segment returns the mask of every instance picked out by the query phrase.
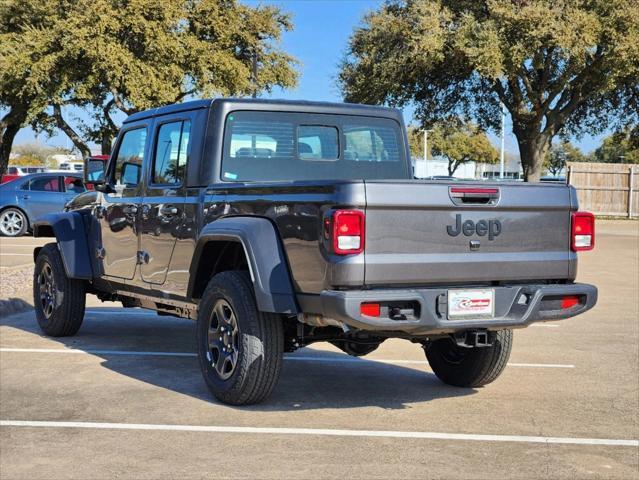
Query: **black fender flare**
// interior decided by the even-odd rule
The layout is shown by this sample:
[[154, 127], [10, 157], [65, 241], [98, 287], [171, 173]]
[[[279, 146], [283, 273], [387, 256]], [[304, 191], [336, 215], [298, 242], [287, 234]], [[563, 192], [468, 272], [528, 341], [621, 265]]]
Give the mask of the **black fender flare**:
[[219, 219], [205, 226], [200, 233], [190, 268], [190, 274], [188, 292], [188, 297], [192, 298], [193, 290], [201, 255], [205, 245], [211, 241], [228, 240], [238, 242], [242, 244], [247, 260], [254, 288], [257, 305], [260, 311], [276, 313], [295, 314], [299, 312], [285, 254], [275, 227], [268, 219], [261, 217], [241, 217], [237, 216]]
[[[36, 220], [33, 225], [33, 237], [55, 237], [60, 252], [67, 277], [75, 279], [88, 280], [93, 279], [93, 272], [87, 239], [87, 234], [83, 217], [79, 212], [64, 212], [44, 215]], [[34, 262], [40, 249], [36, 248], [34, 252]]]

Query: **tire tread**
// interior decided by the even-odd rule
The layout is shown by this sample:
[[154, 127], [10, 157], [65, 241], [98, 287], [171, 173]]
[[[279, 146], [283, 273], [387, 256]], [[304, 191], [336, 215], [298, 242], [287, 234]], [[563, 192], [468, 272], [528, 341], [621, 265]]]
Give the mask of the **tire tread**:
[[[259, 403], [270, 395], [278, 380], [282, 368], [284, 342], [283, 325], [278, 315], [259, 311], [256, 306], [252, 283], [246, 272], [226, 271], [218, 274], [211, 279], [204, 292], [200, 304], [208, 306], [210, 299], [225, 297], [225, 290], [229, 290], [239, 296], [239, 301], [248, 314], [242, 320], [235, 311], [240, 330], [242, 346], [248, 350], [247, 355], [253, 361], [249, 362], [239, 361], [237, 366], [239, 370], [234, 376], [233, 387], [227, 390], [218, 388], [207, 376], [206, 360], [201, 348], [202, 338], [198, 337], [198, 349], [202, 371], [208, 387], [214, 395], [223, 402], [235, 405], [245, 405]], [[198, 322], [208, 322], [208, 317], [198, 318]], [[198, 325], [198, 335], [203, 335], [202, 325]], [[249, 336], [242, 335], [242, 331], [251, 332]], [[209, 311], [202, 311], [199, 315], [208, 315]]]
[[[34, 272], [33, 288], [34, 302], [38, 323], [45, 334], [55, 337], [73, 336], [77, 333], [83, 323], [86, 301], [86, 284], [83, 280], [71, 279], [67, 277], [59, 250], [56, 243], [48, 243], [39, 251]], [[55, 279], [58, 295], [62, 295], [62, 299], [55, 308], [51, 318], [47, 321], [39, 307], [38, 277], [40, 260], [46, 258], [50, 263]]]
[[427, 359], [437, 377], [445, 383], [456, 386], [465, 387], [478, 387], [486, 385], [496, 380], [506, 367], [512, 348], [513, 330], [500, 330], [496, 332], [494, 344], [489, 347], [476, 347], [470, 351], [467, 358], [460, 364], [451, 364], [445, 361], [442, 355], [443, 348], [449, 348], [451, 340], [445, 339], [436, 340], [424, 348]]

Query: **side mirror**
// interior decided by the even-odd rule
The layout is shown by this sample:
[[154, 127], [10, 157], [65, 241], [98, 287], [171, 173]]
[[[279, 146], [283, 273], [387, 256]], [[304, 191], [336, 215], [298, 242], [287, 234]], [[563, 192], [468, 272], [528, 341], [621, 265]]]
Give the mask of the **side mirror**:
[[96, 186], [105, 184], [105, 178], [106, 160], [92, 157], [84, 158], [84, 163], [83, 178], [85, 185], [92, 185]]

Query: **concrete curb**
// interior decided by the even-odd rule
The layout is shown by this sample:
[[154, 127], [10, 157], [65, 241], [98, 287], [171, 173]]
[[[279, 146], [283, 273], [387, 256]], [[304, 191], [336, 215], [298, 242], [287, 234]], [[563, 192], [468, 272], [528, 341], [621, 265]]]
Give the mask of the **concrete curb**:
[[14, 314], [20, 313], [26, 311], [33, 309], [33, 305], [21, 298], [12, 298], [8, 299], [0, 299], [0, 318], [4, 318]]

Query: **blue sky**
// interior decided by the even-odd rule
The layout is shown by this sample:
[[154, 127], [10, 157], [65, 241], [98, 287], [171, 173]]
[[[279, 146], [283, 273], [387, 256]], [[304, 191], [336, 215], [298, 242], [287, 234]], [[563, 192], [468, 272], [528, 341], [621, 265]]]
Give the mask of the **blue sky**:
[[[274, 4], [293, 16], [294, 30], [285, 34], [282, 41], [284, 49], [301, 61], [301, 73], [298, 87], [286, 91], [276, 90], [270, 96], [274, 98], [299, 99], [327, 101], [341, 101], [341, 96], [336, 84], [336, 79], [339, 63], [345, 52], [350, 34], [359, 23], [365, 13], [377, 7], [382, 2], [373, 0], [264, 0], [260, 1], [244, 0], [247, 4]], [[601, 141], [600, 137], [585, 137], [574, 142], [585, 152], [589, 152], [598, 146]], [[71, 144], [62, 133], [50, 139], [41, 134], [39, 141], [51, 145], [70, 146]], [[506, 126], [506, 151], [518, 152], [516, 140], [510, 132], [512, 127], [508, 119]], [[22, 129], [16, 139], [16, 144], [34, 141], [34, 133], [29, 129]], [[406, 123], [410, 123], [412, 119], [412, 110], [407, 108], [404, 112]], [[491, 134], [492, 141], [498, 146], [498, 139]], [[68, 112], [67, 116], [73, 116], [74, 112]]]

